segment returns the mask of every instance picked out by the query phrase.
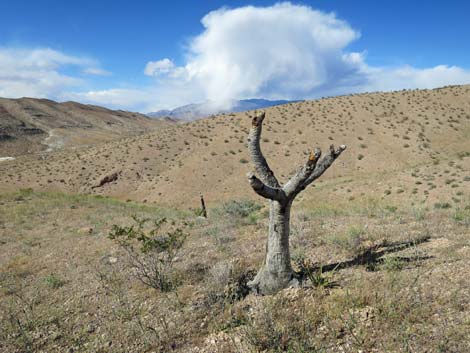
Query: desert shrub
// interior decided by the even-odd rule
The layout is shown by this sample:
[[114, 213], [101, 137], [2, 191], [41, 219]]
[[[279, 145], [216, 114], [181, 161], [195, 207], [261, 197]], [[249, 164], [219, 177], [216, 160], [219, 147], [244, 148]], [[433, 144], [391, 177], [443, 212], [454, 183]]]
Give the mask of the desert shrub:
[[166, 218], [153, 220], [150, 229], [145, 227], [151, 220], [147, 218], [143, 219], [133, 216], [135, 224], [130, 226], [125, 226], [113, 225], [109, 238], [115, 241], [119, 246], [125, 250], [137, 277], [141, 282], [153, 288], [165, 292], [170, 291], [176, 287], [178, 283], [176, 276], [173, 270], [174, 259], [183, 245], [187, 236], [183, 231], [181, 227], [177, 227], [173, 222], [168, 228], [166, 233], [161, 231], [167, 222]]
[[465, 206], [467, 207], [456, 209], [453, 215], [453, 219], [457, 222], [464, 225], [469, 226], [470, 224], [470, 205]]
[[216, 246], [220, 249], [225, 249], [226, 245], [234, 240], [234, 230], [232, 225], [228, 222], [216, 222], [206, 229], [206, 235], [211, 238], [212, 238]]
[[296, 300], [296, 310], [292, 310], [292, 304], [289, 299], [281, 297], [276, 297], [270, 298], [263, 302], [261, 306], [255, 309], [252, 316], [247, 320], [247, 324], [242, 327], [242, 333], [243, 337], [256, 351], [271, 352], [317, 352], [324, 351], [318, 341], [316, 336], [319, 332], [319, 327], [321, 323], [321, 318], [324, 313], [321, 308], [313, 308], [312, 302], [306, 301], [302, 296]]
[[202, 207], [198, 207], [193, 209], [193, 212], [196, 217], [203, 217], [205, 216], [205, 212], [203, 208]]
[[13, 291], [12, 295], [7, 297], [0, 302], [0, 309], [3, 313], [2, 317], [0, 333], [0, 348], [6, 349], [6, 347], [10, 347], [11, 351], [24, 352], [34, 352], [38, 348], [34, 342], [34, 333], [38, 332], [40, 324], [36, 314], [35, 315], [37, 298], [29, 298], [19, 291]]
[[302, 281], [309, 281], [312, 286], [317, 287], [321, 287], [326, 288], [335, 287], [337, 284], [332, 278], [335, 271], [334, 270], [328, 273], [324, 273], [322, 265], [316, 266], [312, 262], [311, 260], [305, 258], [305, 257], [301, 255], [293, 258], [295, 264], [298, 269], [298, 274]]
[[224, 203], [223, 208], [224, 212], [229, 215], [242, 218], [248, 217], [252, 213], [257, 211], [262, 208], [260, 205], [250, 200], [231, 200]]
[[383, 262], [380, 267], [387, 271], [391, 272], [392, 271], [398, 271], [404, 268], [404, 262], [398, 257], [390, 256], [386, 256], [388, 257], [384, 257]]
[[224, 216], [229, 217], [232, 222], [239, 223], [252, 224], [256, 224], [258, 217], [258, 212], [262, 207], [262, 206], [250, 200], [231, 200], [226, 202], [222, 205], [221, 212]]
[[434, 204], [434, 208], [439, 209], [448, 209], [452, 207], [450, 203], [446, 202], [438, 202]]
[[247, 282], [254, 278], [255, 272], [244, 268], [240, 263], [231, 261], [220, 261], [213, 266], [208, 272], [206, 279], [206, 305], [211, 306], [217, 303], [225, 305], [225, 304], [229, 304], [244, 298], [250, 291]]
[[356, 255], [360, 253], [364, 250], [362, 246], [362, 241], [367, 237], [367, 230], [363, 227], [354, 225], [349, 227], [345, 232], [330, 235], [324, 239], [325, 243], [332, 245], [341, 249], [351, 254], [352, 255]]
[[65, 283], [65, 281], [60, 278], [56, 275], [54, 274], [50, 274], [44, 278], [44, 283], [45, 281], [46, 285], [53, 289], [56, 289], [62, 287]]
[[416, 221], [422, 221], [425, 219], [427, 211], [427, 208], [425, 207], [414, 207], [412, 210], [413, 215]]

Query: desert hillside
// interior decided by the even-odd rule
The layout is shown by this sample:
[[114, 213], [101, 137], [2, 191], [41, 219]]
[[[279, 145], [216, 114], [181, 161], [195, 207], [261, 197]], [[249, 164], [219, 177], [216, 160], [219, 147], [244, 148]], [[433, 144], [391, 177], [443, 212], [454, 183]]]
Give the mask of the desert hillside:
[[[469, 352], [469, 320], [470, 132], [470, 85], [437, 89], [365, 94], [290, 104], [266, 109], [262, 147], [274, 171], [283, 182], [303, 163], [310, 147], [346, 144], [348, 148], [314, 187], [307, 188], [294, 204], [290, 224], [290, 255], [300, 286], [262, 297], [249, 292], [247, 285], [263, 262], [269, 218], [267, 203], [250, 190], [245, 174], [253, 167], [247, 154], [246, 138], [254, 112], [223, 115], [186, 124], [162, 123], [160, 128], [149, 133], [108, 141], [90, 147], [24, 155], [0, 162], [0, 352], [172, 352], [213, 353], [268, 352]], [[208, 218], [198, 217], [199, 193], [203, 193], [208, 205]]]
[[58, 103], [50, 100], [29, 98], [13, 99], [0, 98], [0, 157], [15, 156], [43, 151], [50, 151], [60, 149], [64, 147], [75, 147], [91, 145], [121, 137], [130, 136], [154, 130], [166, 122], [156, 121], [142, 114], [123, 111], [115, 111], [100, 107], [72, 102]]
[[[347, 150], [340, 159], [314, 187], [310, 187], [302, 196], [302, 201], [312, 201], [318, 197], [334, 202], [348, 202], [363, 198], [383, 198], [399, 202], [405, 195], [412, 201], [450, 202], [470, 186], [470, 86], [453, 86], [431, 90], [410, 90], [388, 93], [361, 94], [294, 103], [266, 109], [262, 148], [275, 173], [284, 182], [303, 162], [308, 150], [318, 146], [325, 151], [331, 143], [348, 145]], [[166, 205], [197, 207], [200, 193], [204, 194], [208, 204], [234, 198], [256, 197], [248, 186], [245, 174], [252, 169], [245, 142], [254, 111], [222, 115], [185, 124], [168, 124], [148, 134], [113, 141], [75, 152], [64, 151], [43, 157], [27, 156], [0, 164], [0, 184], [3, 189], [32, 188], [36, 190], [55, 190], [73, 193], [93, 193]], [[112, 181], [99, 186], [104, 177], [113, 176]]]

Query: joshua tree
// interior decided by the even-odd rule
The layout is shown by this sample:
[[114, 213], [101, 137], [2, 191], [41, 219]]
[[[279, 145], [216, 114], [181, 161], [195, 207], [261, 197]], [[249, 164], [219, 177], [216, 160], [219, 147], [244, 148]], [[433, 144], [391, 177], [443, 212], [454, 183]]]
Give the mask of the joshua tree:
[[270, 200], [269, 229], [264, 263], [254, 279], [249, 284], [253, 291], [262, 294], [271, 294], [296, 283], [292, 269], [289, 249], [290, 213], [292, 203], [296, 196], [327, 170], [346, 148], [344, 144], [336, 149], [331, 144], [329, 153], [320, 160], [321, 151], [317, 148], [310, 153], [306, 162], [288, 182], [281, 186], [268, 164], [262, 153], [260, 146], [260, 138], [262, 131], [262, 124], [265, 117], [264, 112], [252, 118], [252, 125], [248, 139], [248, 148], [257, 173], [259, 178], [252, 173], [248, 173], [248, 179], [254, 191], [261, 196]]

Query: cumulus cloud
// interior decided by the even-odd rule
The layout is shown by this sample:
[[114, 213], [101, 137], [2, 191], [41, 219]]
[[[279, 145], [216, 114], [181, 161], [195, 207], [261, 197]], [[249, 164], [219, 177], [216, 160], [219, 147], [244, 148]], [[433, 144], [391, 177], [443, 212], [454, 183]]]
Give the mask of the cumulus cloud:
[[[470, 71], [462, 68], [444, 65], [422, 69], [406, 66], [391, 68], [368, 66], [365, 53], [348, 51], [348, 45], [360, 37], [360, 33], [334, 14], [316, 10], [308, 6], [281, 3], [267, 7], [248, 6], [232, 9], [224, 8], [208, 13], [201, 21], [204, 28], [203, 32], [192, 39], [188, 47], [185, 65], [178, 67], [168, 58], [148, 63], [145, 71], [147, 75], [157, 76], [156, 91], [163, 86], [172, 91], [172, 100], [181, 95], [187, 100], [189, 91], [193, 93], [191, 101], [208, 100], [214, 103], [214, 109], [226, 107], [235, 99], [258, 97], [280, 99], [297, 99], [367, 91], [409, 88], [431, 88], [449, 84], [470, 83]], [[181, 99], [180, 104], [188, 103]]]
[[350, 75], [357, 71], [357, 63], [347, 55], [343, 55], [343, 48], [359, 37], [359, 33], [351, 28], [347, 23], [338, 19], [332, 14], [326, 14], [305, 6], [297, 6], [286, 3], [263, 8], [249, 6], [232, 10], [223, 9], [209, 13], [201, 20], [206, 30], [192, 42], [190, 49], [190, 60], [186, 67], [189, 77], [199, 80], [205, 83], [207, 97], [215, 101], [226, 103], [237, 97], [261, 96], [281, 96], [285, 98], [293, 98], [310, 94], [315, 89], [334, 84], [346, 75]]
[[90, 74], [103, 74], [104, 70], [100, 69], [96, 62], [89, 58], [68, 55], [58, 51], [47, 48], [33, 49], [24, 49], [0, 48], [0, 96], [5, 97], [14, 98], [26, 96], [45, 98], [58, 98], [68, 89], [80, 86], [84, 84], [84, 80], [80, 77], [62, 73], [63, 69], [77, 67]]
[[192, 40], [188, 49], [186, 66], [175, 67], [169, 59], [147, 63], [146, 72], [154, 74], [154, 68], [158, 63], [158, 74], [162, 73], [161, 67], [165, 68], [168, 77], [174, 79], [165, 81], [166, 86], [173, 86], [176, 80], [185, 82], [190, 89], [203, 89], [199, 93], [203, 98], [224, 107], [230, 104], [233, 99], [257, 97], [280, 98], [295, 98], [308, 96], [315, 90], [326, 89], [342, 83], [346, 75], [350, 81], [362, 63], [357, 61], [362, 55], [358, 53], [345, 54], [343, 50], [349, 43], [360, 36], [359, 32], [353, 29], [344, 21], [337, 19], [334, 14], [323, 13], [309, 7], [283, 3], [268, 7], [256, 7], [250, 6], [233, 9], [220, 9], [209, 13], [201, 20], [205, 30]]

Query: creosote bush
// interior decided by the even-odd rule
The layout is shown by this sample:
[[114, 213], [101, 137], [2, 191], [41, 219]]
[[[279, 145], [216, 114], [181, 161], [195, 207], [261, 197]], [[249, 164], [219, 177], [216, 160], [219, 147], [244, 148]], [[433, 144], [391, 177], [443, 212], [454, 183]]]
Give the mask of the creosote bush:
[[[179, 227], [173, 222], [168, 226], [166, 232], [161, 231], [167, 223], [167, 218], [153, 220], [146, 218], [141, 219], [136, 216], [132, 216], [135, 224], [130, 226], [125, 226], [113, 225], [109, 238], [115, 241], [119, 246], [125, 250], [129, 257], [132, 266], [138, 279], [143, 283], [155, 289], [165, 292], [173, 290], [178, 284], [177, 277], [173, 270], [173, 266], [176, 256], [183, 245], [187, 236], [181, 227]], [[150, 221], [152, 225], [150, 229], [146, 226]]]

